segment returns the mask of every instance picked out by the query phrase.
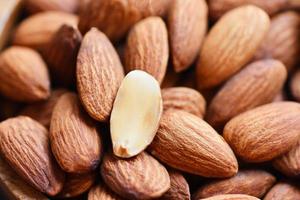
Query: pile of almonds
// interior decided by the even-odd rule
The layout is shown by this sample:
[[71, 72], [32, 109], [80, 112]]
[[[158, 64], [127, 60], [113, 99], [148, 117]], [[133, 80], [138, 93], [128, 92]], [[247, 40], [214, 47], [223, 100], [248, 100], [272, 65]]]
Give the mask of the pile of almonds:
[[23, 0], [24, 16], [12, 32], [10, 44], [0, 53], [0, 184], [8, 199], [29, 200], [61, 199], [92, 200], [154, 199], [161, 200], [300, 200], [300, 192], [300, 71], [299, 67], [300, 47], [300, 2], [292, 0], [48, 0]]

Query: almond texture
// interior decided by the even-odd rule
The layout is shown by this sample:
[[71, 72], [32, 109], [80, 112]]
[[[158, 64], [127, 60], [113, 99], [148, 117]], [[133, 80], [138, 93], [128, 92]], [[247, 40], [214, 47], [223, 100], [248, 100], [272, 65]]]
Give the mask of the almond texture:
[[31, 13], [34, 13], [48, 11], [52, 10], [59, 11], [70, 12], [72, 13], [77, 11], [79, 5], [79, 1], [82, 1], [80, 0], [63, 0], [65, 1], [57, 0], [26, 0], [24, 1], [26, 9]]
[[291, 184], [282, 182], [279, 182], [270, 190], [264, 198], [264, 200], [280, 200], [284, 199], [285, 200], [293, 200], [300, 199], [300, 188]]
[[221, 18], [212, 28], [205, 39], [202, 49], [200, 53], [200, 58], [196, 69], [198, 88], [210, 88], [220, 84], [229, 78], [243, 67], [253, 56], [256, 50], [260, 45], [269, 28], [270, 21], [268, 16], [264, 11], [257, 7], [249, 5], [237, 8], [230, 11]]
[[120, 197], [109, 189], [108, 187], [103, 184], [99, 184], [101, 185], [97, 185], [92, 188], [91, 189], [88, 194], [88, 200], [122, 200], [124, 199]]
[[77, 86], [80, 98], [87, 112], [95, 119], [101, 121], [108, 121], [116, 94], [119, 87], [124, 76], [122, 65], [118, 56], [113, 46], [105, 35], [93, 27], [84, 37], [80, 48], [77, 60], [77, 67], [76, 71], [77, 79]]
[[[224, 195], [219, 195], [203, 199], [202, 200], [259, 200], [258, 198], [247, 195], [239, 194], [228, 194]], [[196, 200], [200, 200], [201, 199], [194, 199]]]
[[262, 162], [271, 160], [289, 151], [296, 143], [300, 133], [300, 104], [292, 102], [277, 102], [258, 107], [243, 113], [230, 120], [225, 126], [223, 135], [225, 139], [229, 144], [237, 155], [242, 159], [249, 162]]

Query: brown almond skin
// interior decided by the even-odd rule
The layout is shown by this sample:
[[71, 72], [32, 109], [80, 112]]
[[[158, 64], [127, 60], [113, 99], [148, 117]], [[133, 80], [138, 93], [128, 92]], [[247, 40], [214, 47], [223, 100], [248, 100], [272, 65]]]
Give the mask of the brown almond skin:
[[124, 199], [120, 197], [109, 189], [106, 185], [102, 184], [98, 185], [97, 185], [91, 188], [88, 194], [88, 200], [124, 200]]
[[201, 118], [204, 116], [206, 108], [206, 102], [204, 98], [198, 91], [191, 88], [185, 87], [172, 87], [163, 89], [162, 90], [163, 106], [164, 110], [172, 109], [176, 109], [185, 111], [195, 115]]
[[77, 77], [77, 87], [81, 101], [82, 101], [83, 105], [90, 116], [99, 121], [108, 121], [109, 119], [113, 104], [115, 98], [119, 87], [124, 77], [124, 73], [122, 65], [118, 56], [113, 46], [105, 35], [93, 27], [84, 37], [78, 54], [77, 61], [76, 75]]
[[151, 156], [145, 152], [141, 152], [138, 156], [128, 159], [123, 160], [116, 157], [110, 153], [105, 155], [101, 167], [101, 174], [104, 181], [111, 189], [122, 197], [129, 199], [148, 199], [160, 197], [164, 193], [170, 188], [170, 178], [168, 173], [164, 166], [162, 165], [156, 160]]
[[102, 153], [102, 140], [97, 130], [96, 124], [83, 109], [76, 94], [72, 93], [66, 93], [60, 97], [53, 110], [50, 128], [50, 142], [52, 151], [58, 163], [63, 170], [69, 173], [84, 173], [95, 170], [99, 164]]
[[259, 198], [263, 197], [264, 195], [272, 186], [275, 183], [276, 179], [273, 175], [267, 172], [260, 170], [240, 170], [235, 176], [228, 179], [218, 180], [212, 181], [209, 183], [200, 187], [197, 191], [195, 195], [195, 199], [205, 198], [217, 195], [226, 194], [244, 194], [252, 196]]
[[299, 177], [300, 175], [300, 141], [298, 141], [298, 142], [290, 151], [283, 155], [275, 159], [272, 163], [275, 168], [284, 174], [291, 177]]
[[[176, 110], [168, 110], [163, 113], [158, 131], [152, 143], [149, 148], [150, 153], [164, 163], [176, 169], [193, 174], [208, 177], [219, 177], [221, 178], [230, 177], [236, 174], [238, 169], [237, 161], [232, 151], [229, 146], [219, 134], [208, 124], [200, 118], [184, 111]], [[179, 159], [173, 159], [175, 158], [181, 158]]]
[[271, 160], [289, 151], [296, 143], [300, 133], [300, 104], [292, 102], [277, 102], [264, 105], [245, 112], [231, 119], [226, 125], [224, 129], [223, 136], [235, 153], [238, 156], [243, 160], [249, 162], [263, 162]]
[[20, 102], [34, 102], [43, 100], [47, 99], [50, 95], [50, 83], [49, 76], [46, 64], [42, 59], [40, 55], [35, 51], [26, 47], [12, 46], [0, 53], [0, 93], [4, 96], [12, 100]]
[[79, 2], [80, 0], [63, 0], [65, 1], [57, 0], [24, 0], [25, 7], [30, 13], [34, 13], [48, 11], [54, 10], [55, 11], [60, 11], [74, 13], [78, 10]]
[[277, 59], [281, 61], [286, 67], [288, 71], [294, 67], [298, 60], [298, 56], [300, 52], [300, 37], [299, 39], [300, 31], [300, 15], [296, 12], [291, 11], [287, 11], [272, 17], [271, 23], [269, 31], [260, 47], [255, 54], [254, 59], [271, 58]]
[[242, 68], [251, 59], [264, 38], [269, 28], [270, 21], [268, 16], [264, 11], [257, 7], [251, 5], [247, 5], [231, 10], [220, 19], [212, 28], [205, 39], [200, 54], [200, 58], [197, 64], [196, 70], [197, 82], [198, 88], [203, 89], [211, 88], [221, 84]]
[[135, 23], [144, 18], [150, 16], [163, 16], [167, 10], [170, 0], [162, 0], [158, 1], [146, 0], [103, 0], [99, 1], [90, 1], [82, 11], [80, 14], [80, 18], [78, 27], [83, 34], [87, 32], [92, 26], [97, 28], [107, 35], [108, 38], [113, 41], [117, 41], [123, 38], [127, 32]]
[[57, 89], [52, 91], [50, 96], [47, 100], [38, 102], [36, 103], [25, 106], [20, 112], [19, 115], [21, 115], [28, 116], [37, 121], [43, 125], [47, 128], [49, 128], [53, 110], [54, 107], [60, 97], [67, 92], [67, 90], [61, 89]]
[[[224, 195], [219, 195], [203, 199], [201, 199], [202, 200], [260, 200], [257, 198], [252, 196], [240, 194], [226, 194]], [[200, 199], [193, 199], [196, 200], [200, 200]]]
[[205, 0], [173, 0], [175, 1], [171, 4], [168, 16], [168, 22], [171, 54], [172, 56], [173, 67], [176, 72], [180, 72], [189, 68], [194, 61], [198, 55], [207, 29], [207, 20], [208, 10], [207, 5]]
[[82, 38], [81, 34], [78, 29], [73, 27], [69, 25], [63, 25], [55, 34], [51, 40], [48, 44], [43, 52], [43, 56], [49, 67], [50, 74], [52, 79], [57, 85], [67, 87], [75, 84], [76, 80], [76, 66], [77, 56], [81, 42]]
[[[208, 108], [208, 112], [206, 118], [211, 125], [215, 127], [222, 126], [232, 118], [241, 113], [263, 104], [270, 103], [280, 91], [287, 77], [287, 72], [284, 65], [279, 61], [271, 59], [267, 59], [254, 62], [248, 65], [230, 79], [224, 85], [213, 98]], [[226, 106], [223, 106], [225, 102]]]
[[286, 7], [287, 0], [236, 0], [210, 0], [208, 1], [209, 11], [210, 17], [214, 20], [216, 20], [230, 10], [234, 9], [234, 8], [242, 6], [247, 4], [251, 4], [261, 8], [262, 9], [267, 13], [270, 15], [272, 15], [278, 12], [284, 8]]
[[96, 179], [96, 171], [84, 174], [67, 174], [63, 189], [62, 190], [56, 197], [61, 198], [69, 198], [78, 196], [81, 194], [82, 194], [90, 189], [94, 183]]
[[51, 196], [53, 196], [60, 192], [63, 186], [64, 180], [64, 173], [57, 165], [51, 153], [48, 136], [48, 131], [42, 125], [28, 117], [20, 116], [19, 117], [7, 119], [0, 124], [0, 148], [1, 154], [9, 164], [26, 182], [30, 184], [38, 190]]
[[42, 12], [31, 16], [22, 21], [17, 27], [14, 35], [13, 44], [18, 45], [41, 49], [45, 47], [45, 46], [51, 39], [58, 29], [64, 24], [70, 25], [76, 27], [78, 23], [78, 18], [76, 15], [58, 11], [48, 11], [46, 12]]
[[130, 31], [127, 38], [127, 42], [125, 50], [125, 70], [128, 72], [134, 70], [141, 70], [145, 71], [153, 76], [160, 83], [161, 83], [165, 75], [167, 67], [169, 55], [168, 38], [167, 29], [165, 24], [161, 18], [157, 17], [149, 17], [142, 20], [135, 25], [133, 27]]
[[290, 90], [294, 99], [299, 102], [300, 102], [300, 70], [297, 70], [292, 76], [290, 83]]
[[280, 182], [273, 186], [272, 188], [267, 194], [264, 198], [263, 200], [293, 200], [300, 199], [300, 188], [291, 184], [282, 182]]

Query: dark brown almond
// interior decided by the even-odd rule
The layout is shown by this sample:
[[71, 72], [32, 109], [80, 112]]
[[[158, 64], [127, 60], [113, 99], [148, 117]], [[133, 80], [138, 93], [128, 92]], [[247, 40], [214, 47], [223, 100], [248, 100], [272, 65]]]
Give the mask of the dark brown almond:
[[282, 182], [280, 182], [273, 186], [272, 188], [267, 194], [264, 198], [264, 200], [296, 200], [300, 199], [300, 188], [291, 184]]
[[230, 79], [225, 84], [218, 92], [212, 100], [208, 108], [208, 113], [206, 117], [207, 121], [214, 127], [222, 126], [232, 118], [237, 115], [253, 108], [271, 102], [282, 88], [287, 76], [287, 73], [284, 65], [279, 61], [271, 59], [267, 59], [265, 60], [257, 61], [250, 64]]
[[0, 53], [0, 93], [4, 96], [8, 98], [16, 101], [27, 102], [33, 102], [47, 99], [50, 95], [50, 83], [48, 71], [46, 65], [39, 54], [35, 51], [31, 49], [24, 47], [12, 46]]
[[124, 199], [120, 197], [112, 191], [105, 185], [103, 184], [99, 184], [101, 185], [97, 185], [92, 188], [91, 189], [88, 194], [88, 200], [122, 200]]
[[290, 84], [290, 89], [293, 97], [296, 101], [300, 102], [300, 70], [297, 70], [292, 76]]
[[24, 3], [26, 8], [30, 13], [34, 13], [48, 11], [53, 10], [67, 12], [75, 13], [78, 9], [79, 3], [80, 0], [63, 0], [65, 1], [57, 0], [24, 0]]
[[83, 173], [91, 171], [97, 168], [101, 159], [102, 141], [97, 131], [96, 124], [83, 109], [77, 96], [73, 93], [67, 93], [61, 96], [55, 105], [53, 112], [50, 127], [50, 140], [52, 151], [58, 163], [63, 170], [69, 173]]
[[203, 118], [206, 108], [206, 102], [203, 96], [197, 91], [191, 88], [183, 87], [173, 87], [169, 88], [166, 88], [162, 90], [163, 105], [164, 110], [173, 109], [183, 110], [190, 113], [202, 118]]
[[197, 175], [208, 177], [230, 177], [236, 174], [238, 169], [237, 161], [231, 149], [221, 136], [208, 124], [200, 118], [184, 111], [176, 110], [167, 110], [162, 116], [159, 129], [152, 143], [149, 148], [151, 154], [166, 164], [174, 168]]
[[63, 186], [64, 178], [64, 174], [58, 166], [52, 156], [48, 136], [48, 131], [42, 125], [28, 117], [20, 116], [21, 117], [11, 118], [0, 123], [0, 146], [1, 154], [10, 165], [21, 177], [38, 190], [52, 196], [60, 192]]
[[275, 102], [277, 103], [272, 103], [252, 109], [237, 116], [230, 120], [225, 126], [223, 135], [225, 139], [237, 155], [242, 159], [249, 162], [262, 162], [271, 160], [289, 151], [296, 143], [299, 137], [300, 131], [300, 104], [292, 102]]
[[[252, 196], [240, 194], [226, 194], [224, 195], [219, 195], [203, 199], [201, 199], [202, 200], [260, 200], [257, 198]], [[200, 199], [193, 199], [196, 200], [200, 200]]]
[[167, 67], [169, 54], [168, 39], [167, 29], [165, 24], [161, 18], [157, 17], [149, 17], [142, 20], [135, 25], [133, 27], [130, 31], [127, 38], [127, 42], [125, 52], [125, 68], [127, 72], [134, 70], [141, 70], [145, 71], [153, 76], [160, 83], [161, 83], [165, 75]]
[[164, 193], [170, 188], [170, 178], [168, 173], [164, 166], [162, 165], [150, 155], [144, 152], [143, 152], [135, 157], [124, 160], [116, 157], [110, 153], [105, 155], [101, 167], [101, 173], [102, 177], [105, 182], [113, 191], [117, 193], [121, 196], [128, 199], [148, 199], [160, 197]]
[[124, 76], [122, 65], [118, 56], [113, 46], [105, 35], [94, 27], [84, 36], [77, 60], [77, 67], [76, 71], [77, 79], [77, 86], [80, 98], [87, 112], [95, 119], [101, 121], [108, 121], [109, 119], [113, 104], [115, 98], [119, 87]]

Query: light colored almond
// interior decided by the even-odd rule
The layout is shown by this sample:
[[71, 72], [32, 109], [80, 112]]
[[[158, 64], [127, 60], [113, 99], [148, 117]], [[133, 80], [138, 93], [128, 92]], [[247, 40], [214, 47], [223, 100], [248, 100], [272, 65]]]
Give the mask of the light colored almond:
[[282, 182], [280, 182], [273, 186], [272, 188], [267, 194], [264, 198], [264, 200], [293, 200], [300, 199], [300, 188], [291, 184]]
[[26, 8], [30, 13], [34, 13], [48, 11], [54, 10], [55, 11], [60, 11], [73, 13], [77, 11], [79, 5], [79, 1], [81, 0], [63, 0], [65, 1], [57, 0], [24, 0], [24, 3]]
[[91, 189], [88, 194], [88, 200], [122, 200], [124, 199], [120, 197], [109, 189], [106, 185], [102, 184], [98, 185], [97, 185], [92, 188]]
[[[239, 194], [226, 194], [224, 195], [219, 195], [203, 199], [201, 199], [202, 200], [259, 200], [258, 198], [247, 195]], [[196, 200], [200, 200], [200, 199], [194, 199]]]

